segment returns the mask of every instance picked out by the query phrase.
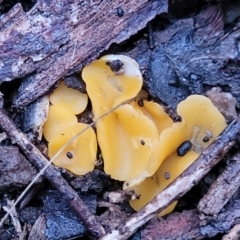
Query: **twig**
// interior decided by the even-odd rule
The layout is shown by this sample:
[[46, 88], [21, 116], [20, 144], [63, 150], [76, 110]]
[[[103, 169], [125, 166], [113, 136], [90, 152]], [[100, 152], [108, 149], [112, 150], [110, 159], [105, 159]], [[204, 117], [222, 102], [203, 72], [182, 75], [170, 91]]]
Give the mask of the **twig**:
[[211, 186], [208, 191], [200, 201], [198, 205], [198, 211], [208, 215], [217, 215], [228, 201], [235, 192], [236, 192], [240, 185], [240, 155], [238, 152], [237, 154], [233, 156], [233, 163], [226, 167], [226, 168], [223, 172], [218, 178]]
[[[15, 126], [13, 122], [6, 114], [2, 108], [0, 108], [0, 126], [7, 134], [12, 140], [14, 140], [27, 156], [30, 162], [38, 169], [42, 171], [36, 176], [31, 185], [33, 185], [34, 181], [42, 174], [46, 177], [57, 190], [62, 194], [64, 198], [76, 212], [81, 218], [90, 232], [93, 236], [98, 237], [102, 236], [105, 232], [104, 228], [97, 221], [94, 215], [90, 211], [89, 209], [74, 190], [62, 176], [59, 172], [41, 153], [34, 145], [30, 143], [26, 136], [19, 130]], [[14, 206], [17, 204], [24, 195], [27, 189], [21, 194], [21, 195], [15, 203]], [[0, 227], [6, 218], [8, 214], [0, 221]], [[10, 208], [9, 213], [13, 210]]]
[[18, 236], [20, 240], [24, 239], [24, 231], [22, 231], [22, 229], [18, 216], [17, 212], [15, 208], [15, 207], [10, 211], [9, 211], [12, 207], [14, 203], [12, 202], [14, 201], [8, 200], [7, 201], [7, 205], [2, 207], [7, 213], [8, 211], [11, 217], [12, 221], [12, 222]]
[[217, 164], [223, 157], [230, 148], [235, 141], [240, 130], [240, 119], [238, 118], [233, 121], [215, 141], [199, 156], [197, 160], [174, 181], [163, 191], [160, 193], [149, 203], [138, 212], [134, 214], [124, 223], [101, 238], [101, 240], [122, 240], [126, 239], [132, 235], [138, 228], [154, 217], [172, 203], [177, 200], [199, 182], [201, 178], [209, 172], [213, 166]]

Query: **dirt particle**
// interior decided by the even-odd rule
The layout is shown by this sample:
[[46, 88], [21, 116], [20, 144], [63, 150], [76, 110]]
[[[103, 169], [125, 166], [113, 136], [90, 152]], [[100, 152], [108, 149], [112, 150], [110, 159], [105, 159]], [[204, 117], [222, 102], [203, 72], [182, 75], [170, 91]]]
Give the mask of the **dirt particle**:
[[123, 17], [124, 15], [124, 11], [121, 6], [120, 6], [116, 8], [116, 13], [118, 17]]
[[138, 100], [138, 105], [141, 107], [145, 106], [144, 105], [143, 99], [139, 99], [141, 100]]
[[179, 156], [183, 156], [191, 149], [192, 145], [192, 144], [191, 142], [187, 140], [188, 141], [183, 142], [177, 149], [177, 155]]
[[111, 70], [117, 75], [123, 75], [125, 71], [123, 66], [125, 65], [118, 59], [116, 60], [106, 62], [106, 65], [110, 67]]
[[169, 172], [165, 172], [164, 176], [166, 180], [167, 179], [170, 179], [171, 177]]
[[202, 140], [204, 142], [208, 142], [210, 140], [208, 136], [204, 136]]
[[73, 158], [73, 154], [71, 152], [67, 152], [66, 155], [69, 159]]

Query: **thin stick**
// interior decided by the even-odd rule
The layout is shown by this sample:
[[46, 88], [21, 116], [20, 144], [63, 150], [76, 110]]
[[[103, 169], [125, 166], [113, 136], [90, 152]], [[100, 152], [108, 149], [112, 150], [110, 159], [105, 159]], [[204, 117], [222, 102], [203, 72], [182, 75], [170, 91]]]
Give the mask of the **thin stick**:
[[98, 118], [78, 133], [71, 139], [54, 155], [49, 162], [41, 153], [27, 138], [22, 132], [17, 129], [12, 121], [6, 114], [4, 110], [0, 108], [0, 126], [2, 130], [6, 132], [9, 137], [18, 144], [18, 145], [28, 157], [30, 162], [40, 171], [31, 182], [18, 198], [5, 216], [1, 219], [0, 226], [1, 226], [15, 207], [24, 196], [30, 188], [31, 188], [41, 175], [44, 175], [59, 192], [62, 193], [65, 199], [81, 218], [84, 222], [89, 231], [96, 237], [102, 236], [105, 232], [104, 228], [98, 223], [95, 217], [88, 208], [75, 191], [69, 185], [67, 181], [63, 178], [59, 172], [51, 163], [63, 152], [66, 147], [70, 144], [80, 135], [99, 121], [108, 115], [122, 105], [130, 101], [129, 100], [116, 106]]
[[141, 226], [154, 217], [172, 203], [177, 200], [182, 196], [201, 180], [211, 169], [215, 165], [219, 162], [230, 148], [235, 141], [240, 131], [240, 119], [238, 118], [232, 122], [214, 142], [199, 156], [197, 160], [174, 181], [164, 190], [160, 193], [149, 203], [138, 212], [134, 214], [124, 223], [101, 238], [101, 240], [122, 240], [127, 239]]

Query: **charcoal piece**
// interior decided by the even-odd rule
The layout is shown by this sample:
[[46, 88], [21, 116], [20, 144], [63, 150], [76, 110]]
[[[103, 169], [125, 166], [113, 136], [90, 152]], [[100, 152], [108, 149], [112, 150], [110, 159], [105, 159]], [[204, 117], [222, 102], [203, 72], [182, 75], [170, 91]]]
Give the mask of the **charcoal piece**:
[[[68, 204], [61, 196], [57, 191], [53, 190], [47, 191], [43, 199], [44, 207], [44, 211], [46, 219], [46, 238], [49, 240], [54, 240], [67, 239], [83, 235], [87, 230], [83, 223], [79, 218], [76, 213], [72, 210]], [[96, 204], [97, 206], [96, 196], [88, 194], [86, 195], [80, 194], [80, 196], [87, 205], [92, 213], [96, 213]]]
[[152, 54], [148, 73], [149, 77], [149, 81], [147, 83], [148, 88], [150, 93], [153, 97], [157, 97], [160, 101], [168, 105], [175, 107], [181, 101], [187, 97], [190, 93], [189, 87], [180, 79], [179, 78], [176, 67], [172, 64], [167, 55], [162, 52], [162, 48], [157, 48]]
[[81, 79], [81, 74], [79, 73], [75, 73], [70, 75], [64, 78], [65, 85], [71, 88], [76, 89], [83, 93], [86, 93], [86, 85], [82, 78]]
[[0, 146], [0, 192], [7, 191], [7, 190], [26, 186], [35, 176], [37, 172], [36, 170], [26, 159], [19, 151], [17, 147], [11, 146]]
[[22, 222], [26, 223], [30, 223], [32, 226], [41, 214], [43, 210], [41, 209], [43, 208], [37, 207], [27, 207], [25, 208], [21, 210], [20, 209], [19, 216], [19, 220]]
[[101, 171], [97, 170], [95, 170], [91, 172], [86, 174], [85, 176], [80, 176], [75, 179], [71, 182], [71, 185], [75, 188], [73, 189], [78, 189], [82, 191], [82, 192], [93, 191], [98, 193], [102, 191], [105, 186], [105, 188], [112, 183], [109, 182], [111, 181], [109, 175], [107, 175]]
[[[195, 17], [201, 22], [207, 22], [207, 25], [201, 25], [201, 31], [194, 23], [194, 19], [180, 20], [171, 25], [164, 30], [155, 34], [155, 42], [159, 43], [157, 48], [153, 51], [148, 70], [150, 78], [149, 84], [147, 86], [151, 94], [158, 99], [163, 101], [167, 104], [175, 105], [183, 98], [190, 94], [204, 94], [212, 86], [220, 86], [224, 92], [230, 92], [237, 100], [237, 107], [240, 108], [240, 95], [239, 68], [240, 62], [239, 57], [240, 51], [238, 46], [239, 42], [239, 38], [240, 28], [236, 28], [236, 30], [221, 38], [223, 31], [223, 14], [220, 7], [212, 6], [198, 14], [200, 15]], [[205, 31], [210, 33], [207, 35], [208, 43], [203, 39], [205, 35]], [[209, 25], [218, 26], [214, 30]], [[209, 21], [209, 13], [213, 14]]]

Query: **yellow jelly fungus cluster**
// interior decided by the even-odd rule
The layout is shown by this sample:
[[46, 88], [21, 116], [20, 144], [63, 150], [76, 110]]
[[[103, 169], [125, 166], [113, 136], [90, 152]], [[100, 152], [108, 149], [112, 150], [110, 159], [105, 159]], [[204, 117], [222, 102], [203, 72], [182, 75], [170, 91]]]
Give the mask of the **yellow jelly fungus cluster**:
[[[77, 90], [71, 89], [64, 85], [62, 81], [59, 86], [50, 96], [50, 101], [52, 104], [49, 109], [48, 118], [44, 126], [43, 132], [45, 139], [49, 142], [48, 151], [49, 158], [52, 158], [66, 143], [87, 126], [86, 124], [78, 123], [76, 115], [84, 111], [87, 105], [88, 99], [87, 95], [82, 93]], [[97, 143], [95, 133], [92, 128], [89, 128], [75, 139], [71, 144], [69, 144], [53, 162], [56, 166], [65, 168], [76, 174], [81, 175], [93, 170], [96, 157], [97, 147]]]
[[[96, 123], [98, 141], [101, 149], [104, 162], [104, 168], [105, 172], [115, 179], [125, 181], [124, 185], [124, 189], [133, 189], [141, 197], [130, 202], [131, 206], [136, 210], [141, 208], [168, 185], [184, 171], [199, 155], [221, 132], [226, 126], [225, 119], [208, 98], [200, 95], [192, 95], [178, 105], [177, 110], [178, 114], [182, 117], [182, 121], [174, 123], [159, 104], [149, 101], [137, 98], [142, 86], [142, 77], [137, 63], [132, 59], [128, 57], [120, 55], [107, 55], [89, 65], [83, 69], [82, 75], [83, 79], [86, 83], [87, 91], [92, 103], [93, 112], [96, 119], [122, 102], [121, 106]], [[174, 209], [174, 204], [164, 211], [163, 215]]]

